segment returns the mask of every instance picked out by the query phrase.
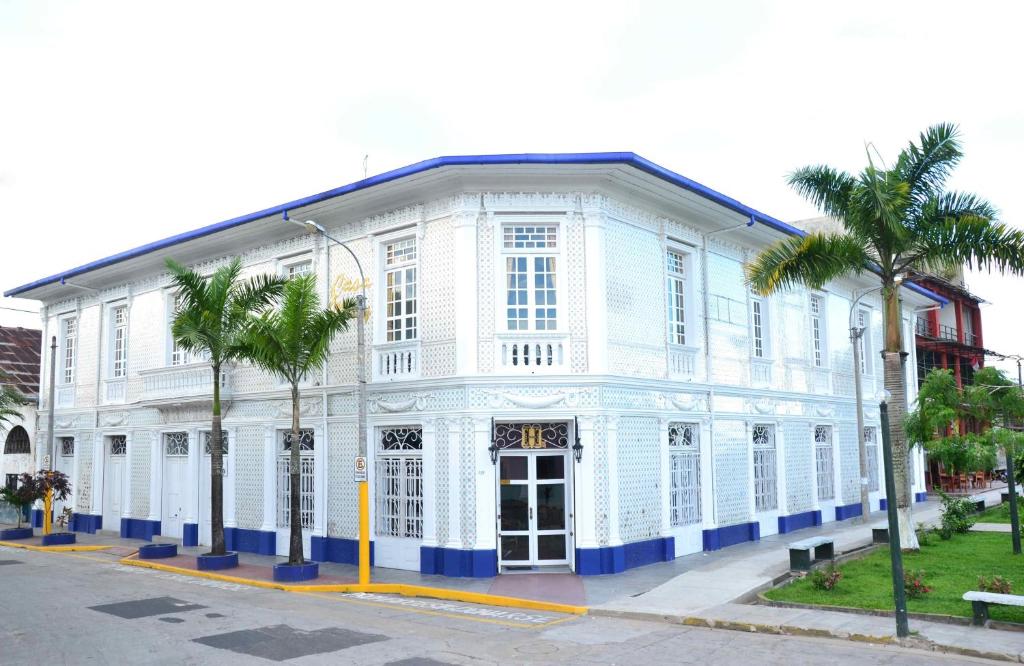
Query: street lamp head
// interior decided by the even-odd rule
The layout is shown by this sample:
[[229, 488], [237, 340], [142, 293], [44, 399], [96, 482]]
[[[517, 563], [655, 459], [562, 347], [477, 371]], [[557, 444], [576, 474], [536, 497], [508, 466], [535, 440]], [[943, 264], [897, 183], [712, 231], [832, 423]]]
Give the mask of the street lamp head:
[[878, 402], [883, 403], [888, 403], [892, 396], [891, 392], [887, 389], [883, 389], [878, 392], [876, 396]]
[[315, 233], [325, 234], [326, 232], [325, 228], [318, 223], [312, 220], [307, 220], [302, 223], [310, 234], [317, 234]]

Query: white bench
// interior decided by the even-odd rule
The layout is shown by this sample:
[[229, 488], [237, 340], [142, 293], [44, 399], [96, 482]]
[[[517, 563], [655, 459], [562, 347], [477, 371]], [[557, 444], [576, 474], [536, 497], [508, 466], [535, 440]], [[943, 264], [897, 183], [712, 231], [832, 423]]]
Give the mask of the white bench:
[[[834, 545], [832, 537], [813, 537], [789, 544], [790, 566], [791, 570], [800, 571], [809, 571], [813, 564], [821, 561], [834, 559]], [[811, 553], [813, 549], [813, 558]]]
[[989, 618], [988, 609], [988, 605], [1024, 606], [1024, 596], [1020, 595], [1005, 594], [977, 591], [970, 591], [963, 594], [963, 599], [972, 603], [973, 617], [973, 624], [980, 626], [984, 626]]
[[986, 507], [986, 503], [983, 497], [972, 495], [967, 498], [969, 502], [973, 504], [975, 508], [975, 512], [983, 512]]

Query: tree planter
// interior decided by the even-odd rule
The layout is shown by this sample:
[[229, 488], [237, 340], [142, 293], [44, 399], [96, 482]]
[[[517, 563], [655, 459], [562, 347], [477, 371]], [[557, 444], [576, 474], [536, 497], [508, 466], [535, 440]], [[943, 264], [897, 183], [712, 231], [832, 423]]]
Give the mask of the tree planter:
[[32, 527], [23, 527], [21, 528], [15, 528], [0, 530], [0, 540], [15, 540], [32, 538], [34, 535]]
[[285, 563], [274, 565], [273, 570], [273, 579], [277, 582], [297, 582], [315, 579], [318, 577], [318, 562], [306, 560], [303, 564], [297, 565], [293, 565]]
[[139, 559], [160, 559], [174, 557], [177, 555], [177, 544], [169, 543], [164, 544], [148, 544], [139, 548], [138, 555]]
[[229, 569], [234, 568], [238, 566], [238, 552], [229, 552], [224, 555], [218, 555], [206, 554], [197, 556], [197, 568], [200, 570], [211, 571]]
[[67, 545], [76, 543], [76, 535], [71, 532], [59, 532], [42, 536], [42, 546], [48, 546]]

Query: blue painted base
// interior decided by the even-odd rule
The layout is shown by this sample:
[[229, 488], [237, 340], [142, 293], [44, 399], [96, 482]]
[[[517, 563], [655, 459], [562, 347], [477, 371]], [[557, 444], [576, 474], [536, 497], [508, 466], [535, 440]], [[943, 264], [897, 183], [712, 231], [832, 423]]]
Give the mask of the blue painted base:
[[40, 509], [31, 509], [31, 526], [37, 528], [43, 528], [43, 516], [44, 512]]
[[915, 493], [914, 497], [914, 501], [917, 503], [926, 502], [928, 498], [927, 492], [923, 492], [919, 493]]
[[760, 523], [756, 522], [742, 523], [703, 531], [703, 551], [713, 551], [736, 544], [749, 541], [758, 541], [760, 537]]
[[76, 543], [76, 535], [71, 532], [61, 532], [59, 533], [53, 533], [42, 536], [42, 545], [45, 546], [70, 545]]
[[304, 564], [294, 565], [285, 563], [273, 565], [273, 579], [277, 582], [297, 582], [315, 579], [318, 577], [318, 563], [316, 562], [307, 560]]
[[160, 559], [174, 557], [178, 554], [177, 545], [172, 543], [165, 543], [161, 544], [148, 544], [140, 547], [138, 553], [138, 558], [147, 560], [154, 559]]
[[441, 575], [452, 577], [492, 577], [497, 575], [497, 550], [483, 550], [457, 549], [420, 546], [421, 573]]
[[820, 526], [822, 523], [822, 514], [820, 510], [814, 510], [806, 512], [778, 517], [778, 529], [779, 533], [789, 533], [801, 529], [814, 526]]
[[249, 552], [264, 555], [276, 555], [276, 533], [272, 531], [264, 531], [238, 528], [234, 527], [225, 527], [225, 544], [227, 549], [240, 552]]
[[[359, 539], [352, 539], [336, 537], [329, 537], [311, 536], [310, 559], [315, 561], [341, 563], [359, 565]], [[370, 566], [374, 566], [375, 545], [372, 539], [369, 544], [370, 548]]]
[[121, 518], [120, 533], [121, 538], [130, 538], [151, 541], [153, 536], [160, 535], [160, 531], [161, 525], [160, 521], [154, 521], [145, 519], [127, 518]]
[[887, 500], [886, 498], [880, 498], [879, 503], [879, 510], [882, 511], [886, 511], [888, 507]]
[[182, 547], [193, 547], [198, 545], [198, 524], [183, 523]]
[[238, 552], [230, 552], [223, 555], [199, 555], [197, 558], [197, 569], [205, 571], [214, 571], [234, 568], [238, 566]]
[[609, 547], [595, 548], [576, 548], [576, 572], [581, 575], [598, 575], [616, 573], [656, 562], [673, 560], [675, 555], [674, 537], [665, 537]]
[[34, 534], [32, 527], [24, 527], [20, 528], [13, 528], [0, 530], [0, 540], [16, 540], [32, 538]]
[[73, 513], [69, 527], [70, 531], [93, 534], [102, 529], [102, 515], [96, 515]]
[[863, 514], [861, 503], [857, 503], [835, 507], [835, 517], [836, 521], [841, 521], [860, 516]]

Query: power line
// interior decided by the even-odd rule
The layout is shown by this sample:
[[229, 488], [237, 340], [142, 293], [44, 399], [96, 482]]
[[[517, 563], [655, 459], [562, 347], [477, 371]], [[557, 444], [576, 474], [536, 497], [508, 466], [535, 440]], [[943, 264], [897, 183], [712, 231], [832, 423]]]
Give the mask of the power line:
[[32, 310], [15, 308], [3, 306], [0, 306], [0, 310], [7, 310], [35, 314], [39, 314], [39, 310]]

